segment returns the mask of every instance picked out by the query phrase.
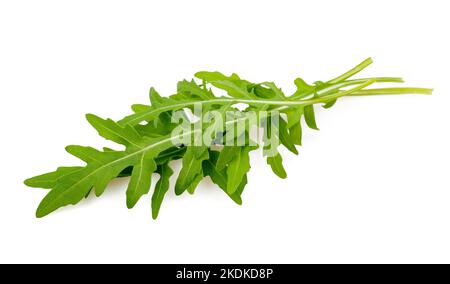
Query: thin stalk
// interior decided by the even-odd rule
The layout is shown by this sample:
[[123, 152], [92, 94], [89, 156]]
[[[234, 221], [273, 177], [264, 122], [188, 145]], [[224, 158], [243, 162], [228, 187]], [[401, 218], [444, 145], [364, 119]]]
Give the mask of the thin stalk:
[[349, 78], [358, 73], [364, 69], [368, 66], [373, 63], [372, 59], [370, 58], [368, 58], [350, 70], [343, 74], [327, 82], [327, 83], [332, 84], [334, 84], [339, 83]]
[[[372, 78], [365, 78], [359, 79], [349, 80], [334, 84], [323, 89], [317, 90], [317, 95], [322, 96], [327, 95], [336, 91], [338, 91], [342, 88], [360, 84], [365, 82], [369, 80], [374, 80], [376, 84], [377, 83], [404, 83], [403, 79], [398, 77], [376, 77]], [[314, 94], [314, 92], [311, 92], [311, 93], [303, 97], [307, 98], [311, 98]], [[295, 99], [300, 98], [297, 96], [292, 96], [291, 99]]]
[[404, 83], [404, 79], [397, 77], [375, 77], [373, 78], [364, 78], [351, 80], [347, 80], [333, 85], [317, 91], [318, 96], [319, 95], [325, 95], [336, 90], [347, 87], [360, 84], [365, 82], [369, 80], [373, 80], [377, 83]]
[[353, 93], [360, 91], [366, 87], [376, 82], [375, 80], [371, 79], [364, 83], [359, 85], [358, 86], [348, 90], [343, 91], [333, 94], [313, 99], [307, 99], [309, 100], [300, 101], [306, 105], [311, 105], [319, 103], [325, 103], [338, 98], [351, 95]]
[[[150, 107], [146, 110], [127, 117], [119, 122], [119, 125], [135, 125], [146, 120], [152, 119], [161, 112], [174, 110], [192, 106], [198, 104], [205, 105], [209, 105], [231, 103], [235, 104], [240, 103], [251, 105], [294, 106], [298, 106], [324, 102], [325, 103], [337, 98], [345, 96], [360, 96], [377, 95], [400, 94], [412, 93], [421, 94], [431, 94], [432, 90], [421, 88], [387, 88], [367, 90], [361, 90], [365, 87], [376, 82], [383, 82], [400, 83], [404, 81], [400, 78], [394, 77], [374, 77], [376, 78], [359, 79], [343, 81], [338, 83], [334, 83], [333, 85], [317, 91], [319, 98], [312, 99], [313, 92], [307, 96], [307, 100], [295, 100], [297, 97], [292, 97], [287, 100], [254, 100], [230, 98], [223, 97], [209, 100], [193, 101], [186, 101], [175, 104], [160, 107], [155, 109]], [[348, 72], [341, 76], [339, 80], [357, 73], [360, 70], [371, 63], [371, 59], [369, 58]], [[346, 91], [338, 91], [344, 87], [354, 86], [358, 85], [357, 87]], [[371, 83], [366, 85], [367, 81]]]
[[330, 100], [346, 96], [354, 92], [359, 91], [372, 84], [377, 81], [370, 79], [363, 83], [351, 89], [343, 91], [333, 94], [314, 99], [300, 100], [297, 101], [293, 100], [249, 100], [245, 99], [225, 98], [220, 99], [215, 101], [215, 103], [221, 102], [242, 103], [250, 105], [270, 105], [275, 106], [273, 105], [289, 106], [293, 105], [294, 106], [303, 106], [310, 105], [318, 103], [326, 102]]
[[350, 94], [347, 96], [362, 96], [383, 95], [393, 95], [410, 94], [414, 94], [431, 95], [433, 91], [433, 89], [425, 88], [409, 88], [411, 87], [404, 88], [401, 87], [397, 88], [388, 88], [370, 89], [357, 91]]

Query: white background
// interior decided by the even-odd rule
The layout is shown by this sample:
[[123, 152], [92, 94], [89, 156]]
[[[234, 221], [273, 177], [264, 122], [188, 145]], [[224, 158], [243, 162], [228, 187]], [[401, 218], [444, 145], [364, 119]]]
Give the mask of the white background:
[[[11, 263], [268, 263], [450, 263], [449, 107], [450, 103], [448, 28], [450, 24], [447, 1], [221, 1], [47, 1], [3, 0], [0, 5], [0, 83], [1, 111], [0, 262]], [[101, 199], [91, 198], [74, 207], [67, 207], [39, 220], [34, 218], [35, 209], [47, 191], [23, 186], [25, 178], [78, 162], [63, 151], [67, 144], [108, 146], [85, 121], [84, 114], [88, 112], [117, 119], [129, 113], [132, 103], [146, 103], [149, 86], [154, 86], [164, 95], [174, 93], [177, 80], [191, 77], [198, 70], [219, 70], [226, 73], [236, 72], [252, 81], [275, 81], [288, 92], [294, 90], [292, 82], [299, 75], [309, 82], [328, 79], [344, 71], [371, 55], [376, 63], [359, 76], [403, 76], [409, 85], [435, 88], [434, 96], [345, 98], [330, 110], [316, 109], [320, 131], [305, 130], [304, 144], [298, 157], [286, 153], [284, 161], [289, 177], [285, 180], [277, 179], [258, 154], [252, 157], [252, 168], [242, 207], [237, 206], [208, 181], [203, 182], [195, 195], [176, 197], [171, 193], [164, 201], [159, 220], [152, 221], [148, 195], [134, 209], [127, 210], [125, 204], [126, 179], [113, 183]]]

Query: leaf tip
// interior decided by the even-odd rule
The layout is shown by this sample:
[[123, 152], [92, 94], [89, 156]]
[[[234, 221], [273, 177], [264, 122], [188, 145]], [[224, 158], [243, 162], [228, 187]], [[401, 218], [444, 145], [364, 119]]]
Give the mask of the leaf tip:
[[130, 209], [134, 208], [135, 204], [136, 206], [137, 201], [136, 201], [132, 198], [129, 196], [127, 196], [126, 203], [127, 208]]
[[24, 185], [28, 186], [29, 187], [33, 187], [33, 178], [29, 178], [23, 181]]
[[42, 176], [37, 176], [35, 177], [29, 178], [23, 181], [24, 185], [29, 186], [27, 187], [38, 188], [50, 188], [45, 182], [44, 184], [40, 177]]
[[185, 189], [179, 185], [176, 184], [175, 187], [175, 194], [178, 196], [182, 195], [184, 193]]
[[100, 118], [97, 116], [93, 114], [86, 114], [86, 119], [89, 123], [90, 124], [95, 128], [96, 123], [98, 122]]
[[40, 219], [48, 215], [49, 213], [50, 212], [46, 212], [42, 206], [42, 203], [37, 209], [35, 214], [36, 218]]
[[90, 122], [95, 119], [99, 117], [93, 114], [88, 113], [88, 114], [85, 115], [86, 119]]
[[69, 153], [69, 154], [73, 151], [76, 146], [74, 145], [69, 145], [65, 147], [65, 151]]

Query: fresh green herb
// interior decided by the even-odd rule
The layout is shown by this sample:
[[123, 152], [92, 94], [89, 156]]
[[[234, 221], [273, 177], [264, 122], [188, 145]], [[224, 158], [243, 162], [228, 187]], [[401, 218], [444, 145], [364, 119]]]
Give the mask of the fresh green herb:
[[[249, 153], [257, 148], [249, 134], [252, 126], [250, 113], [257, 113], [255, 120], [263, 126], [263, 152], [274, 173], [281, 178], [287, 177], [278, 148], [281, 144], [294, 154], [298, 154], [296, 146], [301, 145], [302, 133], [301, 117], [309, 128], [318, 129], [315, 116], [314, 105], [321, 104], [326, 108], [332, 107], [338, 99], [347, 96], [395, 95], [400, 94], [432, 94], [432, 89], [416, 88], [367, 88], [374, 83], [402, 83], [402, 78], [382, 77], [359, 79], [349, 79], [372, 63], [372, 59], [367, 59], [347, 72], [329, 81], [309, 84], [300, 78], [294, 80], [297, 89], [293, 95], [288, 96], [272, 82], [254, 83], [242, 79], [237, 75], [226, 76], [218, 72], [199, 72], [194, 76], [202, 82], [186, 81], [178, 82], [176, 95], [161, 97], [153, 87], [150, 91], [150, 105], [136, 105], [132, 107], [134, 113], [116, 122], [88, 114], [87, 119], [102, 137], [124, 146], [125, 150], [117, 151], [106, 147], [102, 151], [89, 147], [69, 145], [66, 150], [86, 163], [86, 166], [60, 167], [56, 171], [25, 180], [26, 186], [51, 189], [37, 209], [36, 216], [43, 217], [64, 206], [77, 204], [93, 191], [98, 196], [102, 195], [112, 179], [119, 177], [131, 177], [126, 193], [127, 208], [133, 208], [141, 197], [150, 192], [152, 174], [157, 173], [160, 177], [154, 189], [151, 201], [153, 219], [158, 216], [164, 196], [170, 188], [169, 180], [173, 173], [170, 163], [174, 160], [182, 159], [182, 167], [175, 185], [175, 192], [178, 196], [186, 191], [192, 194], [203, 178], [207, 176], [237, 204], [242, 204], [241, 196], [247, 183], [247, 175], [250, 169]], [[189, 116], [185, 110], [195, 111], [199, 108], [201, 116], [214, 115], [201, 123]], [[226, 91], [227, 96], [215, 96], [212, 87]], [[203, 142], [205, 132], [212, 139], [207, 143]], [[237, 109], [235, 104], [243, 104], [247, 106], [244, 110]], [[237, 122], [243, 122], [244, 127], [235, 126]], [[202, 143], [195, 143], [199, 137]]]

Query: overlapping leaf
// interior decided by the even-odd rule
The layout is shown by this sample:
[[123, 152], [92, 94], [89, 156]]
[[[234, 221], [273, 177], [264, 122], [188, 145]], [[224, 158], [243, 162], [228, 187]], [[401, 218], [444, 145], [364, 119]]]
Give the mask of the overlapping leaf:
[[[133, 167], [132, 178], [127, 191], [127, 205], [132, 208], [140, 197], [148, 192], [150, 185], [150, 175], [156, 167], [155, 160], [160, 152], [172, 147], [170, 136], [158, 139], [141, 137], [134, 129], [128, 126], [122, 127], [111, 120], [105, 120], [92, 115], [88, 115], [88, 120], [101, 136], [127, 147], [125, 151], [99, 151], [91, 147], [73, 146], [66, 147], [68, 152], [86, 162], [88, 164], [83, 168], [72, 168], [68, 171], [59, 169], [56, 173], [48, 174], [47, 177], [58, 177], [51, 190], [41, 203], [36, 213], [38, 217], [42, 217], [63, 206], [79, 203], [93, 188], [98, 197], [103, 193], [108, 183], [128, 167]], [[36, 185], [42, 181], [42, 178], [29, 179], [26, 183]]]
[[[253, 83], [242, 79], [236, 74], [228, 76], [218, 72], [199, 72], [195, 75], [201, 82], [183, 80], [177, 84], [177, 93], [168, 97], [163, 97], [154, 89], [150, 89], [150, 105], [137, 104], [132, 106], [133, 113], [117, 122], [92, 115], [87, 116], [88, 121], [102, 137], [125, 147], [121, 152], [106, 147], [101, 151], [90, 147], [71, 145], [66, 148], [67, 152], [85, 162], [85, 166], [59, 167], [56, 171], [34, 177], [25, 181], [26, 186], [50, 189], [36, 211], [37, 218], [45, 216], [61, 207], [78, 203], [92, 191], [98, 196], [103, 194], [109, 182], [116, 177], [131, 177], [126, 192], [128, 209], [134, 207], [140, 199], [151, 191], [152, 173], [160, 175], [151, 197], [152, 217], [157, 218], [164, 198], [170, 187], [170, 178], [174, 173], [170, 164], [174, 160], [182, 159], [182, 166], [174, 187], [176, 194], [193, 193], [202, 179], [208, 177], [237, 204], [242, 204], [242, 194], [247, 183], [250, 166], [249, 152], [256, 149], [247, 138], [244, 145], [233, 144], [242, 136], [250, 133], [250, 125], [233, 133], [231, 138], [218, 139], [232, 129], [228, 127], [239, 120], [245, 120], [249, 111], [264, 111], [268, 116], [260, 116], [259, 121], [265, 120], [263, 140], [263, 152], [267, 157], [267, 163], [278, 177], [285, 179], [287, 175], [279, 148], [280, 144], [294, 154], [298, 154], [297, 146], [302, 145], [302, 117], [309, 128], [318, 129], [315, 116], [314, 105], [321, 104], [326, 108], [333, 106], [339, 98], [346, 96], [364, 96], [413, 93], [431, 94], [431, 89], [415, 88], [389, 88], [367, 89], [373, 83], [402, 83], [401, 78], [389, 77], [363, 78], [350, 80], [350, 78], [372, 63], [371, 59], [367, 59], [357, 66], [329, 81], [309, 84], [299, 77], [294, 82], [297, 88], [294, 94], [288, 96], [272, 82]], [[173, 113], [180, 110], [191, 109], [200, 105], [204, 114], [210, 110], [217, 110], [225, 127], [225, 133], [214, 133], [215, 140], [211, 144], [189, 145], [174, 143], [174, 131], [180, 123], [172, 119]], [[212, 88], [217, 88], [226, 92], [228, 96], [216, 97]], [[246, 104], [248, 109], [238, 112], [233, 104]], [[196, 131], [190, 130], [186, 133], [176, 135], [181, 136], [192, 134]], [[225, 114], [230, 110], [235, 111], [234, 115], [230, 117]], [[284, 115], [277, 117], [271, 116], [280, 112]], [[211, 126], [215, 121], [208, 122], [204, 127]], [[184, 119], [189, 120], [185, 114]]]

